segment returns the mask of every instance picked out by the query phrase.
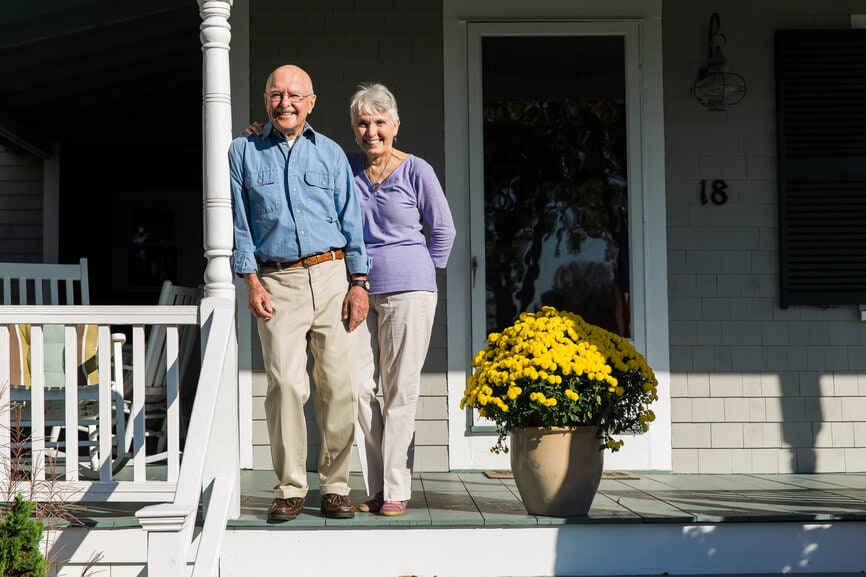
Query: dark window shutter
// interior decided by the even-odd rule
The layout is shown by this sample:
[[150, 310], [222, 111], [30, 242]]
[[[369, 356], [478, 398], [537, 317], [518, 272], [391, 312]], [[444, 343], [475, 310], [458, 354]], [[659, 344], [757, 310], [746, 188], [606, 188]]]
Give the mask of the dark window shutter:
[[838, 30], [784, 30], [776, 32], [775, 41], [780, 229], [781, 305], [819, 305], [866, 304], [866, 29], [842, 29]]

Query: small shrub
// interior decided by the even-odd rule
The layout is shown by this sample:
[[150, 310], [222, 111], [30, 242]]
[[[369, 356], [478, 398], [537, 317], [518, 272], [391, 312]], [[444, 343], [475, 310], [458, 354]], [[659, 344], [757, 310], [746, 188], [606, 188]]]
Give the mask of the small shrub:
[[44, 528], [42, 522], [32, 517], [36, 505], [24, 499], [19, 493], [8, 511], [0, 519], [0, 577], [44, 577], [46, 573], [46, 562], [40, 550], [40, 542]]

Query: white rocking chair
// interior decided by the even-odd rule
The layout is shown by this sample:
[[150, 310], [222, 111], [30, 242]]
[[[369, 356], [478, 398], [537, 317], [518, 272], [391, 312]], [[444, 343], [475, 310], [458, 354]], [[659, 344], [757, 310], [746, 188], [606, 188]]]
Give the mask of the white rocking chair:
[[[29, 325], [8, 326], [13, 345], [9, 359], [11, 378], [9, 389], [13, 405], [23, 410], [11, 420], [15, 427], [24, 430], [31, 429], [30, 412], [33, 390], [31, 385], [36, 385], [44, 398], [46, 435], [45, 446], [49, 457], [60, 460], [65, 458], [65, 451], [74, 442], [77, 448], [88, 447], [89, 458], [79, 461], [79, 472], [83, 477], [96, 478], [99, 474], [98, 436], [99, 431], [95, 408], [98, 401], [95, 326], [77, 326], [74, 334], [54, 325], [44, 325], [32, 333]], [[87, 260], [83, 258], [76, 264], [0, 263], [0, 302], [5, 305], [90, 305]], [[114, 429], [111, 469], [114, 473], [123, 466], [128, 458], [127, 447], [121, 442], [119, 447], [116, 439], [125, 439], [125, 406], [120, 376], [120, 363], [115, 363], [112, 372], [111, 394], [114, 414], [112, 425]], [[87, 432], [87, 439], [79, 439], [79, 434], [66, 431], [64, 442], [59, 439], [65, 425], [64, 410], [67, 384], [77, 384], [78, 414], [78, 430]], [[112, 357], [119, 359], [122, 337], [112, 335]], [[32, 371], [35, 361], [41, 361], [42, 370]], [[40, 433], [30, 430], [31, 437]], [[73, 349], [72, 356], [65, 353]]]
[[[168, 451], [167, 416], [169, 411], [180, 411], [180, 391], [176, 389], [166, 377], [166, 328], [162, 326], [153, 326], [149, 334], [146, 347], [145, 368], [145, 403], [146, 435], [157, 438], [156, 452], [147, 456], [148, 463], [166, 460]], [[167, 306], [190, 305], [199, 305], [202, 297], [202, 288], [181, 286], [165, 280], [157, 304]], [[198, 332], [188, 327], [180, 327], [178, 338], [178, 372], [180, 385], [187, 381], [192, 359], [192, 352]]]

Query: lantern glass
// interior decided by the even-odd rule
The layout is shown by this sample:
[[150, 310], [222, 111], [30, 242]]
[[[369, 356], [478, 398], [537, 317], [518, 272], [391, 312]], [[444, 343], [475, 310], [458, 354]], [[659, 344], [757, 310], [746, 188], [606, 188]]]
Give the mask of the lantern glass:
[[740, 74], [723, 71], [707, 72], [703, 71], [695, 81], [692, 89], [697, 100], [711, 111], [725, 111], [729, 105], [737, 104], [744, 99], [746, 91], [746, 83]]

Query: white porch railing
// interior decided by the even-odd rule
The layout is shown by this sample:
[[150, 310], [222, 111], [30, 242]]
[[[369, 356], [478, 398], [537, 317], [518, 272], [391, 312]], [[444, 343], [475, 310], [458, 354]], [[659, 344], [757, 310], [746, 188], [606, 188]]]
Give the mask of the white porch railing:
[[[234, 335], [234, 300], [209, 296], [199, 306], [0, 306], [0, 486], [7, 495], [21, 492], [39, 500], [137, 502], [159, 502], [136, 513], [148, 537], [148, 574], [168, 577], [184, 575], [190, 562], [195, 564], [194, 575], [217, 575], [220, 547], [227, 520], [239, 516], [239, 473], [237, 423], [237, 347]], [[97, 405], [95, 421], [98, 430], [97, 457], [98, 480], [86, 481], [79, 474], [78, 448], [48, 441], [41, 432], [55, 423], [45, 418], [46, 392], [42, 371], [44, 352], [41, 328], [47, 325], [64, 325], [67, 350], [74, 350], [76, 325], [98, 325], [99, 384], [89, 387], [88, 396]], [[145, 382], [146, 332], [154, 326], [164, 326], [167, 389], [165, 413], [169, 450], [163, 479], [149, 480], [145, 431]], [[10, 395], [10, 354], [9, 327], [23, 323], [31, 326], [31, 385], [29, 397], [29, 428], [34, 431], [24, 443], [14, 439], [15, 424], [9, 411]], [[179, 329], [201, 330], [201, 367], [183, 457], [179, 450]], [[66, 385], [60, 396], [66, 408], [59, 422], [68, 431], [77, 431], [80, 423], [77, 407], [84, 388], [77, 386], [73, 360], [67, 359]], [[121, 373], [114, 371], [120, 354], [110, 335], [123, 326], [131, 335], [131, 395], [125, 399]], [[204, 503], [204, 527], [195, 550], [192, 546], [192, 534], [201, 498]], [[121, 474], [113, 473], [112, 460], [129, 459]], [[114, 410], [119, 404], [124, 407], [125, 422]], [[66, 455], [59, 459], [53, 456], [58, 449]]]
[[[0, 313], [0, 407], [9, 408], [13, 397], [27, 396], [28, 436], [26, 447], [15, 441], [15, 417], [10, 410], [3, 410], [0, 417], [0, 482], [8, 483], [14, 492], [15, 484], [30, 485], [35, 482], [50, 488], [50, 494], [68, 501], [87, 500], [166, 501], [173, 498], [180, 462], [180, 450], [168, 451], [165, 479], [147, 480], [145, 424], [145, 356], [146, 332], [151, 326], [166, 326], [165, 428], [169, 447], [179, 448], [180, 427], [178, 357], [178, 329], [188, 325], [195, 331], [199, 325], [198, 307], [141, 306], [137, 307], [91, 306], [1, 306]], [[76, 354], [64, 354], [66, 386], [61, 391], [45, 389], [43, 327], [49, 325], [65, 326], [67, 352], [76, 350], [75, 326], [96, 324], [98, 333], [98, 385], [79, 386]], [[79, 456], [72, 446], [78, 443], [79, 402], [84, 395], [96, 404], [94, 423], [98, 436], [97, 481], [82, 480], [79, 474]], [[31, 332], [30, 353], [31, 389], [23, 396], [20, 388], [10, 388], [10, 350], [9, 327], [29, 324]], [[110, 335], [123, 329], [130, 333], [131, 365], [123, 378], [115, 368], [122, 360], [114, 358]], [[66, 442], [51, 443], [42, 432], [56, 424], [57, 415], [46, 417], [46, 398], [49, 394], [64, 407], [60, 420], [66, 431]], [[118, 481], [112, 470], [113, 461], [128, 459], [132, 474], [132, 481]], [[115, 409], [120, 402], [125, 405], [126, 420], [120, 419]], [[124, 400], [124, 380], [131, 383], [131, 395]], [[57, 459], [53, 456], [59, 448], [66, 456]]]

